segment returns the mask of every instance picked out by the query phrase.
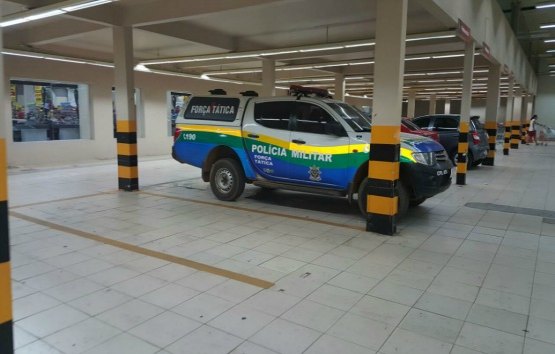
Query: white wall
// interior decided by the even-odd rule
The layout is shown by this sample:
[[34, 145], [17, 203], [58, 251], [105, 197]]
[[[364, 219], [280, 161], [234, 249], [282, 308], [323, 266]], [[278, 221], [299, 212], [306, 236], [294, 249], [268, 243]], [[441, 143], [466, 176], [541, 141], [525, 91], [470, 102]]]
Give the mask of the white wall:
[[537, 96], [535, 102], [535, 111], [532, 113], [538, 114], [539, 118], [542, 123], [554, 128], [555, 128], [555, 77], [541, 76], [538, 81], [538, 91]]
[[[114, 79], [113, 69], [94, 66], [17, 57], [4, 56], [5, 70], [5, 109], [8, 150], [8, 162], [10, 166], [38, 166], [76, 163], [100, 159], [116, 159], [116, 142], [113, 137], [112, 90]], [[9, 82], [10, 78], [24, 78], [34, 80], [62, 81], [89, 85], [90, 120], [91, 139], [29, 142], [12, 142], [12, 130]], [[166, 99], [168, 90], [189, 92], [196, 94], [208, 94], [208, 90], [215, 88], [224, 88], [231, 96], [245, 90], [260, 91], [260, 86], [239, 85], [136, 72], [135, 79], [135, 87], [140, 88], [144, 105], [145, 129], [145, 138], [138, 138], [139, 161], [141, 156], [156, 155], [170, 155], [172, 142], [172, 137], [168, 136], [167, 124], [168, 110]]]

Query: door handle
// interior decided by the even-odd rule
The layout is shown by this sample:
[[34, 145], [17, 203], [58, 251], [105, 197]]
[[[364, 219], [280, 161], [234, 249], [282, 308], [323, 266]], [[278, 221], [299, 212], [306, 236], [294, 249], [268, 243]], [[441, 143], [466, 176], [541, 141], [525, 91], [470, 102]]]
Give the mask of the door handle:
[[258, 139], [259, 137], [259, 135], [254, 134], [250, 134], [249, 132], [248, 136], [249, 138], [253, 138]]
[[305, 144], [306, 142], [302, 140], [294, 139], [293, 138], [292, 142], [298, 144]]

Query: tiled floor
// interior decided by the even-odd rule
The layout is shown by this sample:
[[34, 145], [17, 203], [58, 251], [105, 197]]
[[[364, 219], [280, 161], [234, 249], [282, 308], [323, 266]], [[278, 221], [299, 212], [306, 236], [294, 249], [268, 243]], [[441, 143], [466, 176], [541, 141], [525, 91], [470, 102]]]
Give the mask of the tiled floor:
[[10, 176], [10, 204], [12, 212], [275, 283], [269, 290], [177, 264], [170, 260], [151, 257], [11, 216], [11, 228], [15, 333], [17, 353], [309, 353], [313, 354], [338, 353], [465, 353], [555, 353], [555, 224], [543, 223], [541, 217], [465, 208], [467, 202], [491, 203], [555, 211], [555, 147], [523, 146], [508, 157], [498, 156], [496, 167], [481, 167], [469, 173], [466, 187], [455, 186], [413, 210], [401, 224], [399, 236], [386, 237], [364, 232], [364, 221], [346, 200], [280, 191], [263, 192], [249, 185], [243, 198], [234, 203], [217, 202], [195, 168], [182, 166], [169, 159], [149, 159], [140, 164], [141, 193], [116, 192], [116, 167], [105, 163], [60, 169], [12, 170]]

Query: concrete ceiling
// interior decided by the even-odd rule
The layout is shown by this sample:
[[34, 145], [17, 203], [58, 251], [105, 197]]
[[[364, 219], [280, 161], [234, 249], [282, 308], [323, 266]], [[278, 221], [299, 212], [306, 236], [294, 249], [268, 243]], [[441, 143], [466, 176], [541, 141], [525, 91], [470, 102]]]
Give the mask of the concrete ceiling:
[[[113, 62], [112, 25], [127, 25], [133, 27], [135, 57], [137, 62], [213, 55], [227, 53], [250, 53], [258, 51], [343, 43], [355, 41], [373, 41], [375, 37], [375, 0], [245, 0], [223, 1], [214, 0], [196, 1], [174, 0], [121, 0], [111, 3], [58, 16], [3, 28], [4, 47], [8, 49], [42, 53], [107, 62]], [[295, 69], [277, 71], [278, 84], [286, 86], [293, 82], [333, 87], [333, 73], [342, 73], [348, 76], [347, 93], [372, 95], [373, 65], [367, 63], [373, 59], [373, 46], [354, 47], [337, 50], [306, 51], [272, 56], [278, 67]], [[407, 57], [415, 59], [406, 61], [406, 89], [416, 89], [428, 95], [426, 88], [460, 86], [463, 58], [417, 59], [425, 56], [463, 53], [464, 44], [456, 38], [444, 38], [411, 42], [407, 42]], [[228, 60], [209, 60], [152, 65], [148, 68], [196, 75], [208, 74], [215, 78], [260, 82], [261, 56]], [[437, 33], [453, 33], [453, 28], [438, 20], [416, 1], [409, 1], [407, 35], [414, 37]], [[4, 18], [33, 9], [68, 2], [52, 0], [12, 0], [1, 2]], [[476, 58], [477, 82], [487, 74], [482, 71], [489, 63], [478, 54]], [[226, 73], [238, 69], [256, 71], [247, 73]], [[306, 69], [301, 67], [328, 65], [324, 68]], [[367, 62], [361, 65], [346, 65], [358, 62]]]

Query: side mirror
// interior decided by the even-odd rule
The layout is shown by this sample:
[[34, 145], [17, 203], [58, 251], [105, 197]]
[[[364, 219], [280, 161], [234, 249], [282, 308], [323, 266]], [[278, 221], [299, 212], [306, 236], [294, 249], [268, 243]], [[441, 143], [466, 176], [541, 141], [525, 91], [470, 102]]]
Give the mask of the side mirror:
[[330, 121], [325, 124], [325, 130], [326, 134], [333, 135], [335, 135], [341, 137], [347, 136], [347, 134], [345, 130], [341, 124], [339, 122], [335, 121]]

